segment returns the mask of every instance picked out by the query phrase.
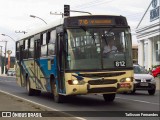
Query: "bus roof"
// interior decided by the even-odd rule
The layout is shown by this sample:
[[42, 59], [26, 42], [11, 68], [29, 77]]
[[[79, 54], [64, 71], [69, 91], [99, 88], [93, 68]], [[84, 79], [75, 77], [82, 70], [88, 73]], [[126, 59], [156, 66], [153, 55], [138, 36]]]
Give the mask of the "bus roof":
[[[30, 37], [39, 33], [47, 30], [55, 27], [63, 24], [64, 22], [64, 20], [65, 18], [61, 18], [57, 20], [52, 22], [52, 23], [46, 25], [37, 29], [33, 30], [34, 31], [29, 32], [21, 37], [19, 37], [21, 38], [17, 41], [22, 40], [26, 38]], [[77, 16], [67, 17], [66, 19], [74, 18], [72, 19], [77, 18], [90, 18], [94, 17], [92, 18], [99, 17], [121, 17], [126, 18], [124, 16], [118, 15], [85, 15], [81, 16]]]
[[21, 37], [20, 38], [19, 40], [21, 40], [29, 37], [37, 34], [46, 30], [50, 29], [59, 25], [63, 24], [64, 18], [60, 18], [62, 19], [59, 19], [55, 21], [53, 21], [53, 22], [42, 27], [40, 27], [36, 29], [35, 29], [32, 31], [27, 33]]

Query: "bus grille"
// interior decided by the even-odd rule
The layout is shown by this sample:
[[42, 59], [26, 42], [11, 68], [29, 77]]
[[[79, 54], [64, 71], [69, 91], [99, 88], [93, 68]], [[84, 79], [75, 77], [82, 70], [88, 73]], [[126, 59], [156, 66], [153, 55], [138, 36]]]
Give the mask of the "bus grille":
[[123, 75], [126, 73], [124, 72], [114, 72], [112, 73], [103, 73], [89, 74], [78, 74], [79, 76], [86, 77], [112, 77], [115, 76], [113, 77]]
[[116, 92], [117, 89], [114, 87], [108, 87], [106, 88], [96, 88], [88, 89], [88, 93], [98, 93], [111, 92]]
[[106, 79], [102, 80], [91, 80], [87, 82], [91, 85], [98, 85], [109, 84], [113, 84], [117, 83], [117, 80], [115, 79]]

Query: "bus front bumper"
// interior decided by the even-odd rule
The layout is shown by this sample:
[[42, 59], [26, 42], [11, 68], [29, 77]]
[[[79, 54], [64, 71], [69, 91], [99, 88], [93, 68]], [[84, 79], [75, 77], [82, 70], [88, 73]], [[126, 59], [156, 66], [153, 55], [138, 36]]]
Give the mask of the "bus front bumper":
[[69, 89], [67, 91], [67, 95], [74, 95], [78, 94], [76, 95], [92, 94], [96, 94], [100, 93], [101, 94], [106, 93], [104, 94], [116, 93], [117, 89], [117, 84], [103, 85], [91, 85], [87, 83], [83, 84], [85, 85], [69, 85], [68, 87]]

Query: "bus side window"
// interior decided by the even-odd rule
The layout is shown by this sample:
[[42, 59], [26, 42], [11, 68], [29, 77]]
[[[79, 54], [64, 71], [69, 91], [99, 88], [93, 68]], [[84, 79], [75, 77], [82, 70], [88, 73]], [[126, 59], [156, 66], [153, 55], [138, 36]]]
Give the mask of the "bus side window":
[[43, 33], [41, 36], [41, 56], [47, 56], [47, 33]]
[[28, 58], [34, 58], [34, 38], [33, 37], [28, 40], [29, 41], [28, 44], [29, 42], [28, 47], [29, 47]]
[[28, 39], [24, 40], [23, 44], [24, 48], [24, 52], [23, 59], [28, 59]]
[[55, 55], [55, 48], [56, 34], [56, 30], [52, 30], [51, 32], [48, 32], [48, 37], [49, 41], [48, 46], [48, 55]]

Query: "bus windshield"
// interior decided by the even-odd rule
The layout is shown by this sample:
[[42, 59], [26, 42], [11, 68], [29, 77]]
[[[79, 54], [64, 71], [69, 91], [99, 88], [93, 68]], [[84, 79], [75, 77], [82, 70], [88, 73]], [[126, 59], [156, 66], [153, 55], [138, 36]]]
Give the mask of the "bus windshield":
[[121, 68], [130, 67], [132, 66], [131, 45], [131, 40], [129, 32], [129, 28], [119, 28], [113, 27], [99, 28], [95, 27], [97, 28], [87, 28], [67, 29], [67, 37], [68, 41], [67, 46], [67, 69], [70, 70], [93, 70], [110, 69], [114, 68], [113, 69], [121, 67]]

